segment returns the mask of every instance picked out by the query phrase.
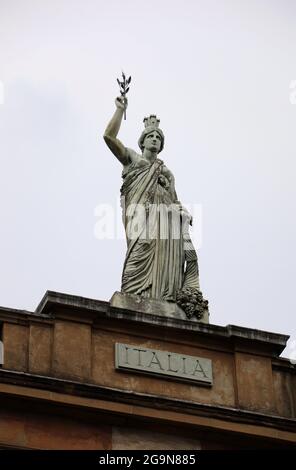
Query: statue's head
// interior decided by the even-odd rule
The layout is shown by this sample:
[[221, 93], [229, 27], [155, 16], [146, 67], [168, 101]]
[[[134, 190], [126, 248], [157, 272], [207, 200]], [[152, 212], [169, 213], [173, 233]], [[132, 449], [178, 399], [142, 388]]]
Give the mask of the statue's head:
[[144, 119], [145, 128], [140, 137], [138, 142], [139, 146], [143, 152], [146, 147], [149, 150], [155, 151], [156, 149], [157, 153], [161, 152], [164, 146], [164, 135], [162, 131], [158, 126], [160, 121], [156, 117], [155, 115], [150, 115], [150, 117]]

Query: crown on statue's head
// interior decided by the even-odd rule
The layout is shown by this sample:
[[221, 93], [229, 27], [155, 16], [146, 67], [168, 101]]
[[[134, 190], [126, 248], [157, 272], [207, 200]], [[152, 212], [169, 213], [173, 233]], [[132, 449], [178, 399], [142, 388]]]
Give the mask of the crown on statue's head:
[[153, 128], [157, 129], [159, 128], [159, 124], [160, 120], [158, 119], [157, 119], [156, 115], [150, 115], [149, 117], [145, 117], [143, 121], [146, 129], [148, 127], [153, 127]]
[[144, 147], [144, 142], [147, 135], [153, 132], [157, 131], [157, 132], [161, 137], [161, 146], [159, 152], [163, 150], [164, 144], [164, 136], [163, 132], [159, 127], [160, 120], [158, 119], [157, 119], [156, 115], [150, 115], [149, 117], [145, 117], [143, 121], [145, 126], [144, 130], [143, 130], [138, 142], [139, 146], [143, 153]]

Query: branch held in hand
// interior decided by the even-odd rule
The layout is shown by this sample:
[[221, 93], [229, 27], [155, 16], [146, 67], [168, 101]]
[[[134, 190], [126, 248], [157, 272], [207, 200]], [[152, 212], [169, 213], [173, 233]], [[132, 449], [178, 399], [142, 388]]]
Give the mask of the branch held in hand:
[[[126, 101], [126, 95], [128, 92], [130, 88], [129, 86], [131, 82], [131, 75], [127, 80], [124, 72], [122, 72], [122, 80], [121, 82], [118, 78], [117, 81], [120, 88], [120, 93], [124, 100], [124, 105]], [[126, 121], [126, 107], [124, 107], [124, 118]]]

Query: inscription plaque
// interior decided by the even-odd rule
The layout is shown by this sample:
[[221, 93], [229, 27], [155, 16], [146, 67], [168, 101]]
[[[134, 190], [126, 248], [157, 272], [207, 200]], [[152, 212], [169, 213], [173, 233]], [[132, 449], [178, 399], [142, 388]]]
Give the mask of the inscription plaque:
[[180, 379], [204, 385], [212, 385], [213, 381], [212, 372], [212, 361], [209, 359], [166, 351], [158, 350], [135, 346], [119, 343], [115, 343], [115, 365], [117, 370], [130, 370], [147, 374], [166, 376], [172, 378]]

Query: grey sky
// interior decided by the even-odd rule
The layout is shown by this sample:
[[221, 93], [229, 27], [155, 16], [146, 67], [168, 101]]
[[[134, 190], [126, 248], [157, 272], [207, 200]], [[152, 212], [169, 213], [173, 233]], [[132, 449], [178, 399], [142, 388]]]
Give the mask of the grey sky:
[[290, 103], [290, 82], [296, 79], [296, 5], [294, 1], [158, 0], [145, 1], [31, 0], [0, 0], [0, 78], [4, 86], [4, 102], [0, 107], [0, 199], [1, 221], [0, 250], [0, 305], [33, 310], [47, 289], [106, 300], [120, 287], [120, 276], [125, 253], [125, 240], [96, 240], [94, 208], [101, 203], [117, 204], [121, 180], [121, 167], [104, 144], [102, 134], [114, 110], [114, 99], [118, 93], [116, 79], [122, 68], [133, 77], [127, 116], [120, 133], [122, 142], [136, 150], [144, 116], [157, 112], [167, 142], [161, 157], [174, 173], [179, 198], [184, 204], [202, 204], [202, 241], [199, 251], [199, 259], [202, 290], [210, 302], [211, 322], [224, 325], [230, 323], [289, 334], [295, 338], [296, 225], [295, 220], [296, 185], [295, 140], [296, 106]]

